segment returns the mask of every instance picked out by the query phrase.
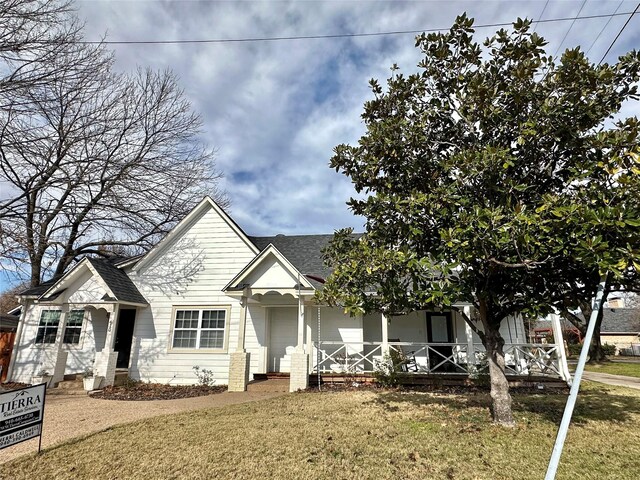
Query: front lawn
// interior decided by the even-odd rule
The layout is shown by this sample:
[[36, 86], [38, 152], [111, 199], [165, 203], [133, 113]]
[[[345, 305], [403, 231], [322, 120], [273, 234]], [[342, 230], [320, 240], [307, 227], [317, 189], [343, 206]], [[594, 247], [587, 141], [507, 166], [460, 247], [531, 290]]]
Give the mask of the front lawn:
[[[3, 465], [0, 474], [1, 479], [66, 478], [136, 478], [243, 479], [266, 478], [289, 479], [543, 479], [566, 397], [562, 395], [514, 395], [517, 427], [508, 430], [491, 424], [488, 409], [489, 399], [486, 393], [462, 395], [387, 391], [356, 391], [323, 393], [299, 393], [264, 401], [151, 419], [118, 427], [48, 450], [39, 457], [30, 456]], [[640, 470], [640, 391], [590, 384], [586, 384], [576, 409], [559, 472], [558, 479], [632, 479]]]
[[620, 375], [640, 378], [640, 363], [622, 362], [608, 362], [601, 364], [587, 364], [584, 368], [588, 371], [611, 374], [616, 375]]

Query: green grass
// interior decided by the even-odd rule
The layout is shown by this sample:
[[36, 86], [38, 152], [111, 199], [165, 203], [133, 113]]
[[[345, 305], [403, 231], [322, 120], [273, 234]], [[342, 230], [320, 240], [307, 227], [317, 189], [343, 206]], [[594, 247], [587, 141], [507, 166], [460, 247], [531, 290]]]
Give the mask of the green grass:
[[588, 371], [627, 376], [640, 378], [640, 363], [607, 362], [602, 364], [587, 364], [584, 368]]
[[[77, 479], [89, 478], [118, 479], [138, 478], [241, 479], [267, 478], [278, 479], [541, 479], [544, 474], [566, 398], [562, 395], [514, 395], [515, 428], [501, 428], [490, 423], [487, 394], [452, 395], [387, 391], [358, 391], [354, 392], [292, 394], [266, 401], [156, 418], [121, 426], [47, 450], [40, 456], [27, 456], [4, 465], [0, 470], [0, 479]], [[578, 403], [557, 479], [633, 479], [640, 469], [640, 391], [586, 383]]]

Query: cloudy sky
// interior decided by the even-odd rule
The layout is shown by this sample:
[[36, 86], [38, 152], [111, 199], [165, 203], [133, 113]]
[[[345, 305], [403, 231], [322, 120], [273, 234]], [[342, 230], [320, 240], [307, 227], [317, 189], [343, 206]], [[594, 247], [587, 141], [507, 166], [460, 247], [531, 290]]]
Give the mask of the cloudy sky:
[[[385, 80], [394, 61], [406, 72], [414, 69], [419, 57], [412, 33], [346, 38], [147, 45], [113, 44], [117, 59], [116, 68], [127, 71], [140, 66], [172, 70], [179, 75], [186, 94], [203, 119], [205, 141], [217, 150], [217, 162], [224, 175], [223, 185], [232, 200], [231, 214], [247, 233], [255, 235], [326, 233], [348, 225], [362, 230], [362, 220], [351, 215], [345, 203], [354, 192], [348, 179], [327, 167], [335, 145], [356, 142], [364, 130], [360, 116], [364, 102], [371, 97], [367, 81], [372, 78]], [[632, 12], [636, 1], [565, 0], [561, 1], [313, 1], [77, 0], [78, 15], [86, 22], [87, 40], [130, 41], [209, 40], [352, 34], [449, 28], [457, 15], [465, 11], [481, 25], [513, 21], [518, 17], [549, 19]], [[580, 44], [597, 63], [629, 16], [543, 23], [535, 27], [550, 42], [546, 50], [552, 54]], [[640, 13], [633, 18], [606, 59], [613, 62], [619, 54], [640, 46]], [[497, 28], [477, 28], [478, 38], [485, 38]], [[625, 107], [625, 114], [640, 114], [638, 103]]]
[[[406, 71], [413, 69], [419, 58], [412, 34], [367, 37], [170, 45], [115, 45], [118, 69], [129, 70], [139, 65], [176, 71], [193, 106], [203, 116], [206, 141], [217, 150], [217, 164], [225, 175], [224, 185], [232, 201], [231, 214], [248, 233], [257, 235], [330, 232], [344, 226], [362, 227], [362, 220], [351, 215], [344, 202], [354, 193], [348, 179], [327, 167], [334, 145], [355, 142], [364, 131], [360, 116], [364, 101], [371, 97], [367, 82], [370, 78], [387, 79], [390, 65], [396, 62]], [[88, 39], [99, 39], [104, 32], [108, 41], [233, 39], [388, 32], [449, 27], [457, 15], [465, 11], [480, 24], [507, 22], [523, 17], [545, 19], [566, 17], [583, 16], [633, 11], [636, 1], [513, 1], [320, 1], [229, 1], [87, 0], [78, 2], [80, 17], [85, 19]], [[572, 21], [542, 24], [536, 30], [549, 40], [548, 52], [578, 45], [588, 49], [608, 19], [577, 20], [561, 45]], [[608, 57], [612, 61], [618, 54], [640, 46], [640, 15], [635, 16]], [[588, 54], [597, 62], [629, 16], [614, 17]], [[496, 28], [478, 28], [478, 36], [490, 35]]]

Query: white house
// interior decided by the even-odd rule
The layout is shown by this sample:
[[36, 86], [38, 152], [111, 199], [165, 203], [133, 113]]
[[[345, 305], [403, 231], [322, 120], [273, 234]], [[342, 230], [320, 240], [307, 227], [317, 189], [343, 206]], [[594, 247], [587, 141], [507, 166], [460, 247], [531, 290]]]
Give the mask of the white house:
[[[289, 374], [291, 391], [307, 387], [310, 374], [337, 372], [364, 374], [372, 372], [387, 353], [407, 359], [405, 368], [413, 373], [467, 375], [483, 368], [484, 349], [459, 312], [472, 313], [471, 305], [458, 305], [449, 311], [419, 312], [388, 318], [378, 313], [352, 318], [339, 309], [315, 304], [314, 295], [330, 272], [322, 263], [321, 251], [332, 235], [249, 237], [214, 201], [207, 197], [147, 255], [122, 261], [85, 258], [60, 278], [21, 293], [22, 309], [8, 379], [30, 384], [32, 376], [44, 369], [53, 374], [54, 385], [66, 375], [93, 369], [104, 378], [103, 386], [112, 384], [117, 371], [139, 380], [177, 384], [196, 383], [195, 366], [212, 371], [218, 384], [228, 384], [230, 390], [245, 390], [251, 375], [272, 372]], [[509, 318], [502, 326], [509, 373], [522, 375], [543, 374], [569, 379], [562, 344], [529, 345], [521, 318]]]

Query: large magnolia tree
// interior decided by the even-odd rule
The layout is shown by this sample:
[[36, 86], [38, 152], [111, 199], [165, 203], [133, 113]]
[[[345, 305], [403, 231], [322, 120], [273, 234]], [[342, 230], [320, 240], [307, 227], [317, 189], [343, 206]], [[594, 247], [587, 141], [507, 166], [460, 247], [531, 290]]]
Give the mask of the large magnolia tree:
[[[545, 40], [530, 30], [530, 21], [517, 20], [510, 31], [501, 30], [481, 45], [473, 40], [473, 21], [462, 15], [449, 32], [419, 35], [415, 44], [424, 55], [417, 73], [404, 76], [395, 65], [385, 88], [372, 79], [373, 99], [365, 103], [363, 117], [367, 131], [356, 146], [338, 145], [330, 165], [349, 177], [361, 198], [348, 202], [353, 212], [366, 218], [366, 233], [356, 239], [349, 230], [337, 232], [325, 255], [334, 270], [321, 294], [326, 302], [343, 305], [352, 314], [378, 310], [392, 314], [418, 308], [448, 307], [457, 302], [469, 302], [475, 306], [476, 316], [467, 319], [486, 347], [491, 384], [493, 421], [507, 425], [513, 424], [500, 325], [504, 318], [521, 313], [537, 315], [549, 311], [559, 286], [567, 280], [556, 268], [576, 261], [602, 272], [620, 275], [638, 254], [612, 233], [615, 251], [603, 242], [603, 233], [613, 226], [625, 234], [637, 228], [637, 212], [622, 201], [607, 207], [611, 191], [623, 168], [630, 182], [637, 178], [637, 158], [631, 153], [638, 145], [637, 121], [633, 118], [603, 130], [603, 122], [620, 109], [624, 101], [635, 96], [640, 60], [635, 51], [621, 58], [617, 64], [597, 66], [589, 62], [579, 49], [567, 50], [558, 63], [544, 53]], [[604, 190], [593, 193], [591, 183]]]
[[[140, 69], [130, 74], [114, 72], [112, 54], [102, 46], [82, 44], [81, 30], [76, 30], [77, 21], [66, 3], [47, 1], [15, 1], [17, 10], [31, 21], [8, 23], [0, 40], [0, 53], [19, 40], [26, 38], [22, 49], [36, 58], [42, 41], [28, 36], [34, 29], [73, 30], [73, 37], [56, 40], [56, 49], [46, 52], [47, 61], [38, 63], [37, 72], [48, 71], [49, 75], [31, 76], [33, 82], [19, 81], [21, 75], [6, 78], [0, 91], [2, 102], [0, 125], [0, 263], [25, 273], [32, 286], [39, 284], [43, 277], [62, 274], [74, 261], [86, 255], [106, 255], [114, 251], [138, 253], [150, 248], [181, 219], [207, 194], [224, 205], [227, 200], [216, 184], [219, 177], [213, 159], [213, 152], [200, 138], [201, 119], [192, 110], [175, 76], [169, 71], [158, 72]], [[8, 69], [18, 60], [8, 60], [0, 55], [0, 67]], [[45, 16], [35, 15], [46, 8], [50, 13]], [[8, 89], [15, 80], [16, 88]]]

